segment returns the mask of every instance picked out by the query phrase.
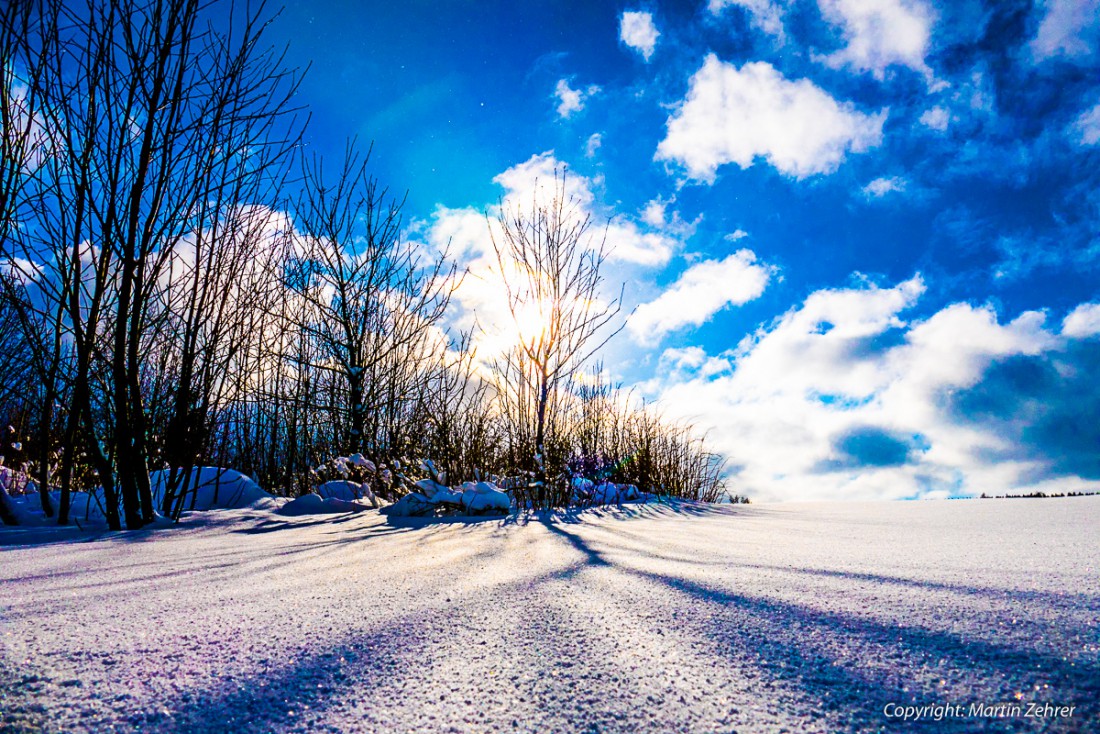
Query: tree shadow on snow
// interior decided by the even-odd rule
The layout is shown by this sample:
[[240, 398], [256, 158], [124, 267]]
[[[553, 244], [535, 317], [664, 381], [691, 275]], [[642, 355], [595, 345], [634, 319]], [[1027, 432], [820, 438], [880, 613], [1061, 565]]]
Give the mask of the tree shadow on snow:
[[799, 568], [758, 564], [738, 564], [743, 567], [771, 571], [786, 572], [816, 577], [868, 582], [880, 585], [899, 586], [923, 590], [941, 591], [1000, 600], [1006, 600], [1064, 607], [1078, 607], [1083, 605], [1100, 608], [1100, 596], [1068, 589], [1056, 592], [1025, 589], [988, 588], [965, 584], [942, 582], [862, 572], [812, 568]]
[[482, 525], [505, 524], [509, 516], [498, 514], [488, 514], [486, 515], [456, 515], [436, 517], [415, 517], [386, 515], [386, 523], [392, 527], [413, 530], [418, 530], [441, 526], [463, 526]]
[[[1097, 716], [1096, 701], [1100, 699], [1100, 665], [1084, 660], [1069, 660], [1061, 655], [921, 627], [889, 624], [861, 615], [823, 610], [779, 600], [734, 593], [682, 578], [637, 570], [614, 563], [561, 523], [545, 522], [547, 528], [585, 556], [585, 567], [611, 568], [683, 595], [696, 613], [686, 625], [729, 657], [731, 664], [743, 666], [754, 661], [765, 677], [795, 683], [854, 732], [900, 726], [882, 713], [887, 704], [989, 703], [1038, 700], [1079, 707], [1077, 718], [1057, 723], [1068, 731], [1087, 731], [1089, 716]], [[965, 732], [1004, 729], [1004, 722], [993, 719], [964, 719], [907, 723], [908, 729]], [[1042, 719], [1009, 721], [1012, 730], [1050, 730]], [[1041, 636], [1033, 641], [1037, 647], [1045, 643]], [[950, 690], [956, 684], [962, 692]]]

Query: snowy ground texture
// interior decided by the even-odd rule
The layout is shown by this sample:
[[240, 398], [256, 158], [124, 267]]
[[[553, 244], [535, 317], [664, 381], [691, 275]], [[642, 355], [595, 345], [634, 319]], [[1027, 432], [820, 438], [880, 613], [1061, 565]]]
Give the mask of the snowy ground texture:
[[[467, 731], [581, 732], [1100, 731], [1100, 496], [1083, 498], [761, 506], [603, 509], [550, 518], [537, 516], [435, 524], [373, 512], [297, 519], [250, 508], [189, 515], [180, 527], [126, 534], [0, 529], [0, 731], [7, 732], [184, 731], [406, 732]], [[883, 715], [887, 704], [986, 704], [1035, 701], [1076, 707], [1072, 718], [963, 718], [907, 725]]]

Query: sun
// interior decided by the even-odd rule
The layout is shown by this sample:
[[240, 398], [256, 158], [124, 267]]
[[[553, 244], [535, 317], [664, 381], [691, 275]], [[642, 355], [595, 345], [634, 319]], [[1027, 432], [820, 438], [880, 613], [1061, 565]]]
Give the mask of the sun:
[[528, 303], [517, 304], [513, 310], [514, 332], [515, 344], [530, 347], [545, 341], [550, 334], [553, 309], [552, 305], [542, 301], [533, 301]]

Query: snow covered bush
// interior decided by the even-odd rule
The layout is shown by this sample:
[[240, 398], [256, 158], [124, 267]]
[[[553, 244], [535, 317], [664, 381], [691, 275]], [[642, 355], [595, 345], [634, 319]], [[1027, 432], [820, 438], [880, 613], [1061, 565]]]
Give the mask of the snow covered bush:
[[380, 507], [382, 499], [393, 501], [408, 490], [402, 491], [405, 476], [400, 472], [401, 462], [396, 460], [392, 469], [384, 464], [374, 462], [360, 453], [354, 453], [349, 456], [338, 456], [315, 467], [311, 472], [312, 490], [321, 496], [353, 501], [364, 500], [374, 507]]
[[411, 493], [381, 511], [393, 517], [404, 516], [426, 516], [506, 514], [510, 511], [512, 503], [508, 495], [490, 482], [467, 482], [455, 488], [451, 488], [432, 479], [425, 479], [417, 483], [418, 491]]

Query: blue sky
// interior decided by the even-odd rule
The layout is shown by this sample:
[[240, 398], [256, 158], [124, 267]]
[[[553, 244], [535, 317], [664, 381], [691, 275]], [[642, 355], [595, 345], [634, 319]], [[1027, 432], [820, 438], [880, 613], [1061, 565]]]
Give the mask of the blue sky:
[[[272, 29], [275, 40], [290, 42], [289, 62], [310, 68], [299, 94], [313, 111], [307, 144], [325, 155], [339, 156], [347, 136], [374, 143], [374, 173], [395, 191], [408, 190], [407, 235], [436, 247], [445, 243], [476, 275], [488, 265], [485, 211], [520, 198], [564, 164], [582, 208], [610, 226], [609, 283], [625, 283], [629, 322], [604, 355], [608, 371], [679, 418], [694, 420], [731, 462], [731, 488], [759, 499], [939, 497], [1005, 491], [1095, 489], [1100, 478], [1100, 400], [1094, 379], [1100, 354], [1100, 1], [1060, 0], [1039, 3], [902, 0], [703, 0], [678, 3], [289, 2]], [[488, 278], [478, 278], [458, 296], [456, 326], [503, 318]]]

